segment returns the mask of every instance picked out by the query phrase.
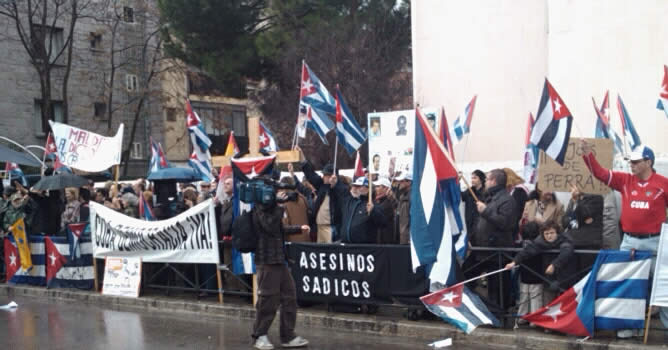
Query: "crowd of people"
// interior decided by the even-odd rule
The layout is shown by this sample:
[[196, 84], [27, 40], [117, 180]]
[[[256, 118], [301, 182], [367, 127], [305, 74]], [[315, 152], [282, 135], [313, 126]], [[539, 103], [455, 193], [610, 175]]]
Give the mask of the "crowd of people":
[[[569, 202], [565, 207], [552, 192], [542, 190], [540, 182], [530, 191], [522, 178], [509, 168], [487, 171], [475, 170], [470, 174], [471, 186], [461, 192], [463, 218], [471, 247], [520, 248], [511, 260], [503, 261], [508, 270], [482, 281], [487, 287], [486, 298], [492, 311], [508, 311], [515, 306], [520, 315], [537, 310], [579, 279], [578, 270], [593, 263], [596, 254], [574, 255], [576, 249], [656, 249], [661, 224], [666, 218], [668, 180], [653, 171], [654, 156], [649, 148], [630, 154], [632, 174], [608, 171], [599, 166], [589, 148], [585, 143], [582, 147], [585, 161], [595, 177], [617, 190], [604, 195], [582, 193], [573, 186]], [[410, 197], [412, 178], [411, 172], [397, 173], [391, 178], [372, 173], [354, 178], [337, 175], [332, 164], [325, 165], [319, 175], [309, 161], [299, 164], [304, 177], [298, 177], [293, 164], [288, 165], [288, 177], [274, 177], [290, 189], [278, 189], [278, 197], [292, 199], [282, 203], [282, 225], [309, 229], [284, 230], [284, 240], [294, 242], [377, 244], [410, 244]], [[209, 198], [214, 200], [217, 227], [220, 240], [230, 239], [232, 234], [234, 186], [231, 169], [225, 168], [220, 185], [216, 182], [182, 183], [174, 197], [165, 202], [154, 200], [155, 185], [141, 178], [125, 185], [110, 181], [97, 189], [92, 182], [80, 188], [66, 188], [61, 191], [39, 191], [25, 188], [17, 180], [3, 190], [0, 205], [1, 236], [7, 234], [8, 228], [19, 218], [24, 218], [27, 234], [64, 235], [67, 224], [87, 221], [89, 214], [88, 202], [92, 200], [131, 217], [139, 218], [139, 207], [143, 200], [152, 207], [156, 219], [163, 219], [176, 215]], [[470, 278], [495, 269], [485, 258], [490, 252], [469, 253], [462, 263]], [[630, 202], [651, 191], [642, 200], [653, 209], [643, 212]], [[221, 261], [230, 262], [231, 254], [229, 247], [221, 250]], [[202, 266], [201, 273], [205, 275], [215, 274], [215, 268]], [[510, 269], [518, 265], [522, 267], [511, 275]], [[209, 289], [216, 289], [214, 280], [210, 279]]]

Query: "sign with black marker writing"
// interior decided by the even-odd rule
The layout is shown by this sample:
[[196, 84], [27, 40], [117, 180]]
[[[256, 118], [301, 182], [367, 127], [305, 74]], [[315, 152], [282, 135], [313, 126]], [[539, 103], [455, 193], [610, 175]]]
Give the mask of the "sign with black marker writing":
[[[538, 185], [541, 190], [553, 192], [570, 192], [572, 186], [576, 186], [581, 192], [591, 194], [605, 194], [609, 192], [610, 188], [595, 178], [593, 176], [585, 164], [580, 149], [580, 142], [581, 138], [575, 138], [571, 137], [568, 146], [563, 166], [561, 166], [555, 161], [541, 150], [538, 165]], [[584, 140], [591, 145], [597, 160], [603, 167], [611, 169], [613, 164], [613, 145], [611, 140], [607, 139], [603, 139], [585, 138]]]

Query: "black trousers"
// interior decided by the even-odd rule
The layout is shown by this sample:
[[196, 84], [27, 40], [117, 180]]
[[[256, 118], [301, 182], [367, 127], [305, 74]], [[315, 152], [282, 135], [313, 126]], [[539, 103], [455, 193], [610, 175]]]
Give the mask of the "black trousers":
[[287, 343], [296, 337], [295, 330], [297, 312], [296, 291], [295, 283], [286, 264], [268, 265], [256, 265], [257, 272], [258, 288], [258, 298], [256, 306], [256, 317], [253, 329], [253, 339], [267, 334], [277, 312], [280, 306], [280, 337], [282, 343]]

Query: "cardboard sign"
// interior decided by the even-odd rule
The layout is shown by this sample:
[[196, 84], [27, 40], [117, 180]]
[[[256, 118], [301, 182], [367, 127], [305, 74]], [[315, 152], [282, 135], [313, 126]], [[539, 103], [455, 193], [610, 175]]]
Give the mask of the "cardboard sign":
[[103, 295], [111, 295], [137, 298], [139, 295], [139, 289], [141, 281], [141, 258], [119, 257], [107, 257], [105, 260], [105, 267], [104, 280], [102, 292]]
[[[583, 193], [592, 194], [607, 194], [611, 189], [595, 178], [593, 176], [585, 164], [579, 147], [581, 138], [575, 138], [571, 137], [568, 146], [563, 167], [546, 154], [541, 149], [538, 165], [538, 185], [541, 190], [553, 192], [570, 192], [573, 184]], [[613, 144], [611, 140], [607, 139], [600, 139], [586, 138], [585, 141], [592, 145], [594, 155], [601, 166], [611, 169], [613, 164]]]

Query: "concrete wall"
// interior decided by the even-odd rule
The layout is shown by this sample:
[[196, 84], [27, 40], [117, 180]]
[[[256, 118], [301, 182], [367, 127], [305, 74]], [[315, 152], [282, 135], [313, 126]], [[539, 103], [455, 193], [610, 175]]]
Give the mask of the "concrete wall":
[[572, 135], [594, 137], [595, 115], [591, 101], [593, 95], [600, 104], [606, 89], [610, 89], [612, 118], [619, 133], [619, 118], [615, 104], [617, 92], [621, 94], [643, 142], [651, 146], [660, 154], [668, 153], [668, 141], [663, 137], [668, 131], [668, 121], [661, 111], [655, 109], [663, 73], [663, 64], [668, 63], [668, 27], [662, 24], [668, 14], [668, 1], [596, 0], [586, 1], [552, 0], [471, 0], [466, 2], [451, 0], [421, 0], [412, 2], [414, 100], [424, 106], [444, 106], [451, 124], [473, 95], [479, 94], [470, 135], [454, 148], [459, 161], [475, 162], [517, 160], [522, 158], [527, 116], [529, 112], [536, 113], [545, 76], [549, 78], [575, 117]]

